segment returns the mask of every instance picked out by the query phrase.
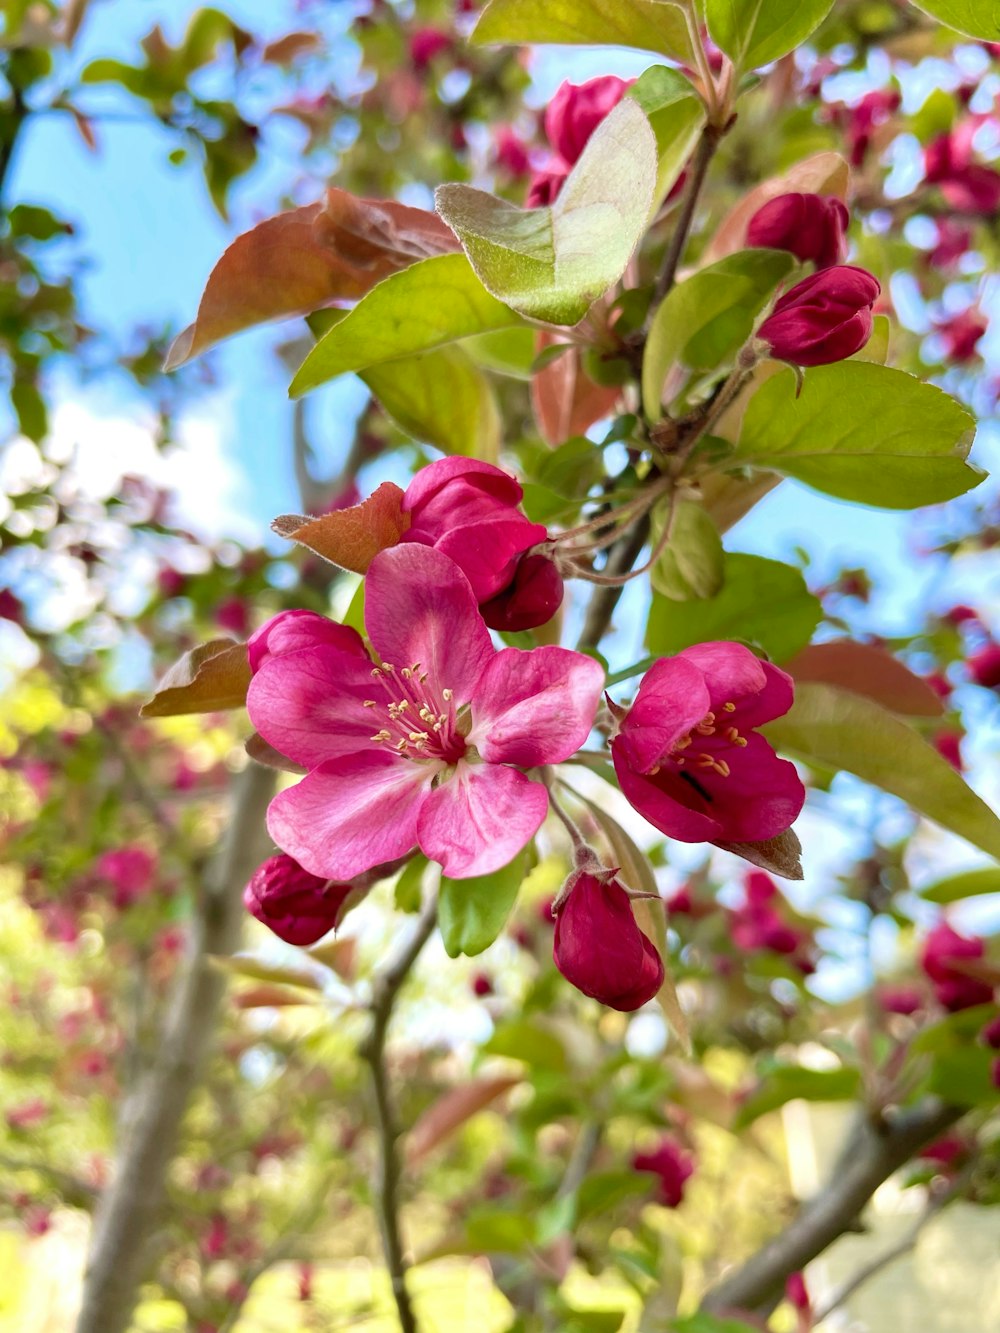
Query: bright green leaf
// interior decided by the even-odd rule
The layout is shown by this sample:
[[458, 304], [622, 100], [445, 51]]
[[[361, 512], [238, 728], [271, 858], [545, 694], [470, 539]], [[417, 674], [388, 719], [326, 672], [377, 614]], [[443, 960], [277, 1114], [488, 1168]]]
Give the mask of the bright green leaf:
[[520, 317], [492, 296], [482, 286], [464, 254], [446, 254], [429, 258], [391, 275], [373, 287], [349, 313], [317, 342], [299, 369], [288, 390], [294, 398], [337, 376], [407, 357], [477, 334], [521, 323]]
[[938, 881], [920, 891], [920, 896], [928, 901], [940, 904], [946, 904], [972, 897], [1000, 893], [1000, 870], [987, 867], [954, 875]]
[[861, 1083], [860, 1071], [854, 1068], [816, 1069], [790, 1065], [774, 1067], [762, 1080], [760, 1085], [742, 1104], [733, 1124], [734, 1131], [743, 1129], [761, 1116], [782, 1106], [791, 1100], [800, 1099], [816, 1102], [829, 1102], [853, 1099], [858, 1093]]
[[1000, 820], [931, 744], [905, 722], [869, 699], [832, 686], [811, 682], [798, 683], [793, 708], [786, 716], [768, 724], [765, 732], [771, 743], [801, 759], [835, 771], [844, 770], [906, 801], [913, 809], [995, 857], [1000, 858]]
[[969, 411], [942, 390], [903, 371], [862, 361], [848, 361], [809, 369], [797, 398], [795, 373], [789, 369], [767, 379], [749, 402], [734, 458], [794, 478], [828, 495], [880, 508], [905, 509], [948, 500], [979, 484], [985, 474], [966, 463], [976, 421]]
[[499, 454], [500, 432], [499, 412], [489, 380], [459, 347], [446, 346], [420, 355], [367, 368], [360, 375], [387, 412], [406, 432], [451, 454], [462, 454], [495, 463]]
[[557, 1036], [537, 1024], [525, 1019], [515, 1019], [499, 1024], [489, 1041], [481, 1048], [482, 1054], [493, 1054], [521, 1060], [532, 1066], [557, 1072], [565, 1070], [567, 1062], [564, 1046]]
[[657, 141], [658, 169], [652, 209], [657, 209], [678, 179], [696, 144], [706, 118], [704, 104], [687, 79], [679, 71], [663, 66], [653, 66], [642, 74], [627, 94], [637, 101], [648, 118]]
[[807, 39], [819, 26], [833, 7], [833, 0], [705, 0], [705, 13], [710, 35], [717, 45], [729, 56], [740, 71], [752, 70], [776, 60], [792, 51]]
[[758, 1329], [741, 1321], [721, 1318], [702, 1312], [695, 1314], [673, 1322], [670, 1326], [671, 1333], [758, 1333]]
[[723, 639], [745, 640], [759, 645], [774, 661], [781, 662], [790, 658], [809, 641], [822, 613], [819, 601], [809, 592], [801, 572], [783, 563], [757, 556], [727, 553], [725, 559], [725, 582], [714, 598], [679, 603], [654, 594], [647, 632], [647, 642], [654, 655], [673, 654], [696, 643]]
[[950, 1103], [969, 1106], [996, 1103], [1000, 1098], [1000, 1093], [993, 1081], [992, 1070], [997, 1058], [996, 1051], [980, 1046], [970, 1046], [963, 1049], [951, 1050], [935, 1056], [929, 1082], [929, 1090], [947, 1099]]
[[788, 252], [765, 249], [750, 249], [730, 255], [673, 287], [656, 312], [651, 325], [643, 363], [642, 386], [644, 407], [651, 420], [662, 416], [661, 397], [666, 374], [679, 361], [693, 369], [713, 369], [735, 353], [751, 333], [754, 317], [762, 308], [779, 281], [789, 272], [795, 260]]
[[535, 354], [536, 331], [529, 326], [521, 325], [473, 336], [463, 342], [463, 348], [476, 363], [489, 370], [515, 378], [530, 381]]
[[442, 876], [439, 900], [439, 924], [446, 951], [450, 957], [479, 954], [493, 943], [505, 924], [515, 901], [526, 872], [527, 856], [523, 851], [507, 866], [491, 874], [479, 877], [455, 880]]
[[436, 192], [437, 211], [458, 236], [483, 286], [497, 298], [527, 316], [557, 324], [573, 325], [583, 317], [592, 303], [620, 278], [647, 224], [657, 172], [656, 140], [646, 117], [636, 102], [625, 98], [598, 126], [552, 207], [525, 210], [495, 196], [463, 184], [442, 185]]
[[395, 906], [401, 911], [412, 913], [419, 911], [422, 901], [423, 879], [428, 866], [428, 859], [422, 853], [417, 853], [411, 858], [398, 877], [394, 891]]
[[1000, 3], [996, 0], [912, 0], [916, 7], [950, 27], [971, 37], [989, 41], [1000, 41]]
[[669, 541], [650, 573], [653, 588], [667, 597], [680, 601], [715, 597], [722, 587], [725, 575], [725, 555], [719, 534], [711, 518], [701, 504], [693, 500], [679, 500], [668, 513], [654, 514], [651, 539], [654, 543], [661, 537], [663, 520], [669, 517], [671, 527]]
[[474, 43], [576, 44], [605, 46], [618, 45], [656, 52], [687, 62], [693, 58], [688, 30], [680, 6], [661, 0], [491, 0], [482, 13], [472, 37]]

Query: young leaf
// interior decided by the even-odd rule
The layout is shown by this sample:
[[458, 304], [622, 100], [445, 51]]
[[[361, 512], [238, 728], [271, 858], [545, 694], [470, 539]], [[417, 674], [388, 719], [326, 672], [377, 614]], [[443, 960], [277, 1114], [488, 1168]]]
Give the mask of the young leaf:
[[[718, 594], [723, 584], [725, 567], [725, 555], [719, 535], [711, 518], [699, 502], [692, 500], [678, 500], [669, 518], [671, 529], [668, 544], [651, 570], [650, 577], [653, 589], [676, 601], [711, 598]], [[667, 514], [654, 514], [651, 539], [656, 542], [662, 532], [662, 526]]]
[[954, 875], [938, 881], [919, 891], [919, 896], [928, 901], [939, 904], [947, 904], [971, 897], [993, 894], [1000, 894], [1000, 869], [987, 867]]
[[820, 602], [808, 591], [802, 574], [791, 566], [761, 557], [728, 552], [725, 558], [725, 583], [714, 598], [679, 603], [654, 593], [647, 630], [647, 643], [653, 654], [668, 655], [700, 642], [724, 639], [746, 640], [757, 644], [776, 662], [784, 662], [808, 642], [821, 616]]
[[409, 526], [410, 516], [402, 512], [403, 491], [392, 482], [383, 482], [369, 497], [359, 504], [314, 518], [296, 515], [283, 515], [272, 521], [271, 528], [280, 536], [303, 545], [340, 568], [361, 574], [365, 573], [376, 554], [398, 542]]
[[833, 0], [705, 0], [705, 13], [710, 35], [717, 46], [732, 59], [740, 73], [773, 62], [802, 44], [822, 22], [833, 7]]
[[499, 935], [512, 909], [525, 874], [527, 860], [526, 853], [522, 852], [504, 868], [486, 876], [457, 880], [441, 877], [438, 920], [445, 949], [451, 958], [460, 954], [475, 955], [484, 951]]
[[1000, 820], [943, 757], [907, 723], [869, 699], [825, 684], [807, 682], [798, 684], [790, 713], [763, 728], [771, 743], [794, 756], [827, 769], [847, 771], [908, 803], [913, 809], [995, 857], [1000, 859]]
[[435, 195], [438, 212], [457, 234], [480, 280], [490, 293], [524, 315], [554, 324], [575, 325], [586, 313], [592, 303], [620, 278], [647, 224], [657, 172], [656, 138], [638, 103], [626, 97], [598, 126], [552, 207], [523, 210], [496, 196], [463, 184], [440, 185]]
[[512, 1075], [478, 1077], [451, 1088], [423, 1112], [406, 1137], [405, 1154], [408, 1166], [413, 1167], [429, 1154], [436, 1147], [449, 1138], [474, 1115], [489, 1106], [522, 1081], [520, 1077]]
[[628, 95], [638, 102], [648, 118], [657, 141], [658, 167], [653, 206], [654, 213], [677, 181], [696, 144], [706, 118], [704, 103], [690, 83], [679, 71], [663, 66], [654, 66], [644, 72], [629, 91]]
[[930, 16], [968, 36], [992, 42], [1000, 41], [1000, 10], [994, 0], [911, 0], [915, 6]]
[[497, 404], [489, 379], [458, 346], [445, 346], [419, 355], [367, 368], [360, 375], [387, 412], [403, 430], [417, 439], [435, 445], [446, 453], [464, 455], [495, 463], [499, 454], [500, 422]]
[[966, 463], [976, 421], [969, 411], [942, 390], [903, 371], [857, 360], [810, 368], [798, 397], [796, 376], [790, 368], [764, 382], [748, 405], [734, 459], [794, 478], [828, 495], [881, 508], [913, 508], [950, 499], [979, 484], [985, 474]]
[[140, 717], [164, 717], [242, 707], [245, 703], [251, 675], [246, 645], [226, 638], [212, 640], [191, 650], [170, 667], [158, 684], [154, 696], [140, 708]]
[[529, 44], [576, 44], [606, 46], [617, 45], [656, 52], [688, 63], [693, 58], [688, 30], [680, 6], [661, 0], [491, 0], [482, 13], [471, 40], [477, 44], [522, 43]]
[[909, 716], [940, 717], [945, 709], [939, 697], [927, 683], [878, 645], [841, 639], [808, 646], [785, 667], [797, 682], [811, 681], [830, 684], [864, 696], [897, 713]]
[[464, 254], [446, 254], [423, 260], [382, 280], [343, 319], [321, 338], [307, 356], [290, 385], [290, 396], [296, 397], [341, 374], [406, 357], [473, 335], [521, 323], [520, 317], [484, 290]]
[[173, 369], [230, 335], [264, 322], [305, 314], [340, 300], [357, 300], [384, 277], [420, 259], [457, 249], [455, 237], [437, 215], [390, 200], [361, 199], [339, 189], [330, 189], [324, 201], [285, 212], [262, 222], [236, 239], [223, 254], [208, 279], [195, 322], [176, 337], [166, 359], [166, 369]]
[[757, 1089], [745, 1100], [737, 1113], [733, 1127], [735, 1133], [745, 1128], [761, 1116], [797, 1099], [815, 1102], [829, 1102], [854, 1099], [860, 1090], [861, 1078], [860, 1071], [854, 1068], [814, 1069], [798, 1066], [787, 1065], [776, 1067], [766, 1074]]
[[[611, 414], [621, 394], [620, 387], [597, 385], [584, 373], [580, 348], [571, 345], [568, 350], [536, 372], [531, 383], [532, 408], [542, 436], [549, 445], [556, 446], [583, 433], [598, 420]], [[543, 329], [538, 335], [539, 348], [554, 347], [554, 335]]]
[[678, 361], [693, 369], [714, 369], [735, 353], [751, 333], [753, 321], [782, 277], [790, 271], [795, 260], [788, 252], [765, 249], [750, 249], [728, 256], [673, 287], [656, 312], [651, 325], [643, 362], [642, 379], [643, 402], [647, 415], [656, 420], [662, 415], [661, 395], [667, 373]]

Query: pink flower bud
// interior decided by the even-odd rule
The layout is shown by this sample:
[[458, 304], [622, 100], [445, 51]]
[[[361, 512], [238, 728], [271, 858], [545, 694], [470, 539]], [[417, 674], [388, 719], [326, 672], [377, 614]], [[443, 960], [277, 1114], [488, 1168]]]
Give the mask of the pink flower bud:
[[988, 323], [975, 308], [969, 308], [948, 320], [937, 323], [935, 327], [943, 342], [945, 359], [960, 365], [976, 359], [978, 342], [987, 331]]
[[244, 892], [244, 903], [251, 914], [287, 943], [302, 946], [313, 944], [338, 925], [347, 898], [354, 890], [352, 883], [337, 883], [312, 875], [286, 854], [279, 854], [262, 863], [254, 873]]
[[525, 207], [531, 209], [550, 205], [555, 201], [569, 173], [569, 166], [558, 158], [552, 158], [548, 164], [533, 173], [525, 202]]
[[942, 619], [956, 627], [972, 622], [978, 622], [978, 612], [970, 606], [963, 604], [957, 604], [942, 614]]
[[585, 994], [612, 1008], [622, 1011], [634, 1011], [655, 996], [663, 982], [664, 968], [657, 950], [636, 924], [628, 896], [611, 871], [598, 874], [579, 873], [556, 917], [553, 953], [555, 964], [564, 977]]
[[0, 589], [0, 619], [9, 621], [20, 626], [24, 624], [24, 607], [19, 598], [10, 589]]
[[216, 609], [214, 618], [218, 626], [240, 638], [246, 637], [249, 627], [249, 617], [247, 605], [241, 598], [233, 597], [223, 601]]
[[994, 986], [964, 971], [963, 964], [982, 959], [985, 953], [985, 944], [982, 938], [963, 936], [942, 920], [927, 936], [921, 956], [921, 966], [933, 985], [938, 1002], [951, 1013], [991, 1002], [994, 994]]
[[686, 1183], [695, 1170], [694, 1160], [671, 1135], [663, 1135], [654, 1150], [635, 1154], [632, 1159], [633, 1170], [654, 1174], [657, 1178], [657, 1202], [668, 1208], [676, 1208], [681, 1204]]
[[812, 261], [819, 270], [842, 263], [847, 249], [845, 232], [849, 221], [849, 211], [839, 198], [806, 193], [789, 193], [769, 200], [752, 216], [747, 229], [746, 246], [787, 250], [803, 262]]
[[544, 128], [546, 136], [554, 151], [570, 166], [576, 163], [597, 126], [622, 99], [634, 81], [608, 75], [595, 77], [578, 86], [566, 81], [559, 87], [548, 106], [544, 116]]
[[1000, 1050], [1000, 1014], [983, 1028], [980, 1034], [980, 1039], [989, 1047], [996, 1050]]
[[183, 593], [187, 582], [187, 577], [177, 570], [169, 566], [164, 566], [157, 572], [157, 584], [160, 595], [165, 599], [177, 597]]
[[790, 1274], [786, 1280], [785, 1289], [785, 1296], [789, 1303], [799, 1312], [808, 1315], [812, 1309], [803, 1273], [799, 1271]]
[[964, 763], [961, 751], [962, 732], [952, 729], [937, 732], [931, 739], [931, 742], [940, 755], [958, 772], [964, 772]]
[[813, 274], [794, 286], [777, 301], [773, 311], [758, 330], [758, 338], [769, 346], [771, 354], [775, 359], [806, 367], [833, 363], [853, 355], [867, 343], [873, 328], [872, 308], [881, 291], [880, 285], [870, 273], [854, 266], [838, 265]]
[[968, 1153], [969, 1145], [966, 1139], [957, 1134], [948, 1134], [924, 1146], [916, 1155], [921, 1159], [935, 1163], [946, 1172], [951, 1172]]
[[530, 169], [530, 163], [528, 149], [524, 142], [511, 126], [505, 125], [497, 128], [495, 135], [495, 144], [494, 153], [496, 164], [511, 176], [517, 178], [526, 175]]
[[410, 36], [409, 47], [410, 58], [413, 65], [417, 70], [425, 70], [437, 55], [450, 48], [453, 40], [449, 33], [433, 27], [424, 27], [415, 30]]
[[94, 871], [99, 879], [111, 885], [113, 889], [113, 903], [120, 909], [124, 909], [148, 893], [152, 887], [157, 864], [155, 856], [147, 849], [139, 845], [128, 845], [103, 853], [96, 861]]
[[353, 628], [341, 625], [318, 613], [307, 609], [293, 609], [278, 613], [252, 634], [247, 644], [248, 657], [251, 671], [255, 674], [269, 658], [307, 648], [313, 649], [325, 644], [341, 651], [363, 657], [367, 656], [361, 636]]
[[485, 998], [494, 994], [494, 987], [491, 979], [486, 973], [478, 973], [472, 978], [471, 987], [474, 995], [479, 998]]
[[539, 552], [522, 556], [517, 563], [512, 582], [499, 594], [479, 607], [486, 624], [493, 629], [511, 632], [530, 629], [547, 623], [562, 604], [564, 590], [562, 577], [553, 561]]
[[977, 684], [985, 688], [996, 689], [1000, 684], [1000, 645], [992, 640], [968, 657], [966, 664], [971, 679]]
[[924, 1003], [922, 994], [916, 986], [882, 986], [877, 993], [877, 1001], [884, 1012], [904, 1016], [909, 1016], [917, 1012], [922, 1008]]

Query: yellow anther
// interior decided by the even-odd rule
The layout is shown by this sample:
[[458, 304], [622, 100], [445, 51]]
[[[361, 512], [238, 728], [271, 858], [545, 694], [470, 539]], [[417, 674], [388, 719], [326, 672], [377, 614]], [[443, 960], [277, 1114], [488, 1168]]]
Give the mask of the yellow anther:
[[407, 680], [412, 677], [413, 673], [411, 668], [404, 667], [401, 672], [402, 677]]
[[[661, 767], [658, 763], [649, 770], [647, 776], [654, 776], [659, 773]], [[684, 762], [681, 760], [677, 762]]]
[[731, 713], [736, 711], [736, 705], [731, 702], [725, 702], [723, 706], [724, 711]]
[[442, 697], [445, 702], [450, 702], [453, 697], [453, 690], [449, 688], [442, 689]]
[[733, 742], [737, 746], [741, 748], [746, 747], [748, 743], [747, 739], [741, 736]]
[[673, 747], [675, 751], [681, 751], [689, 747], [692, 743], [692, 738], [690, 735], [686, 735], [677, 741]]
[[381, 667], [376, 666], [372, 668], [371, 673], [372, 677], [376, 678], [380, 677], [383, 673]]
[[369, 738], [374, 742], [381, 742], [391, 739], [391, 734], [389, 730], [385, 729], [382, 729]]
[[427, 733], [423, 731], [414, 731], [409, 733], [409, 739], [411, 742], [418, 743], [426, 742], [429, 738]]
[[363, 706], [367, 708], [372, 708], [377, 706], [376, 701], [372, 700], [364, 700]]
[[741, 738], [738, 729], [734, 726], [727, 728], [725, 735], [727, 739], [732, 743], [737, 743]]
[[730, 776], [730, 769], [728, 763], [721, 759], [716, 761], [715, 766], [716, 771], [722, 776], [726, 777]]

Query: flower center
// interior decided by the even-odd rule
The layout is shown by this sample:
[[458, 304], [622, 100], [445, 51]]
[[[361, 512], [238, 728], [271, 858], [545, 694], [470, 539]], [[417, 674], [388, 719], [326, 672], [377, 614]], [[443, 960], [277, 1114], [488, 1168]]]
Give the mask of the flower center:
[[[748, 742], [726, 715], [736, 712], [736, 705], [729, 701], [722, 705], [719, 714], [711, 711], [694, 727], [674, 743], [667, 759], [681, 770], [677, 773], [704, 796], [710, 799], [698, 778], [699, 772], [706, 777], [712, 774], [727, 779], [732, 771], [724, 755], [726, 750], [746, 747]], [[658, 764], [650, 772], [650, 776], [657, 774], [662, 766]]]
[[365, 699], [364, 706], [372, 710], [373, 724], [381, 724], [370, 738], [373, 742], [390, 747], [404, 757], [415, 760], [442, 760], [450, 765], [462, 758], [467, 748], [458, 717], [452, 690], [444, 687], [438, 692], [428, 681], [428, 676], [419, 663], [399, 669], [389, 662], [372, 668], [372, 678], [383, 687], [383, 699]]

